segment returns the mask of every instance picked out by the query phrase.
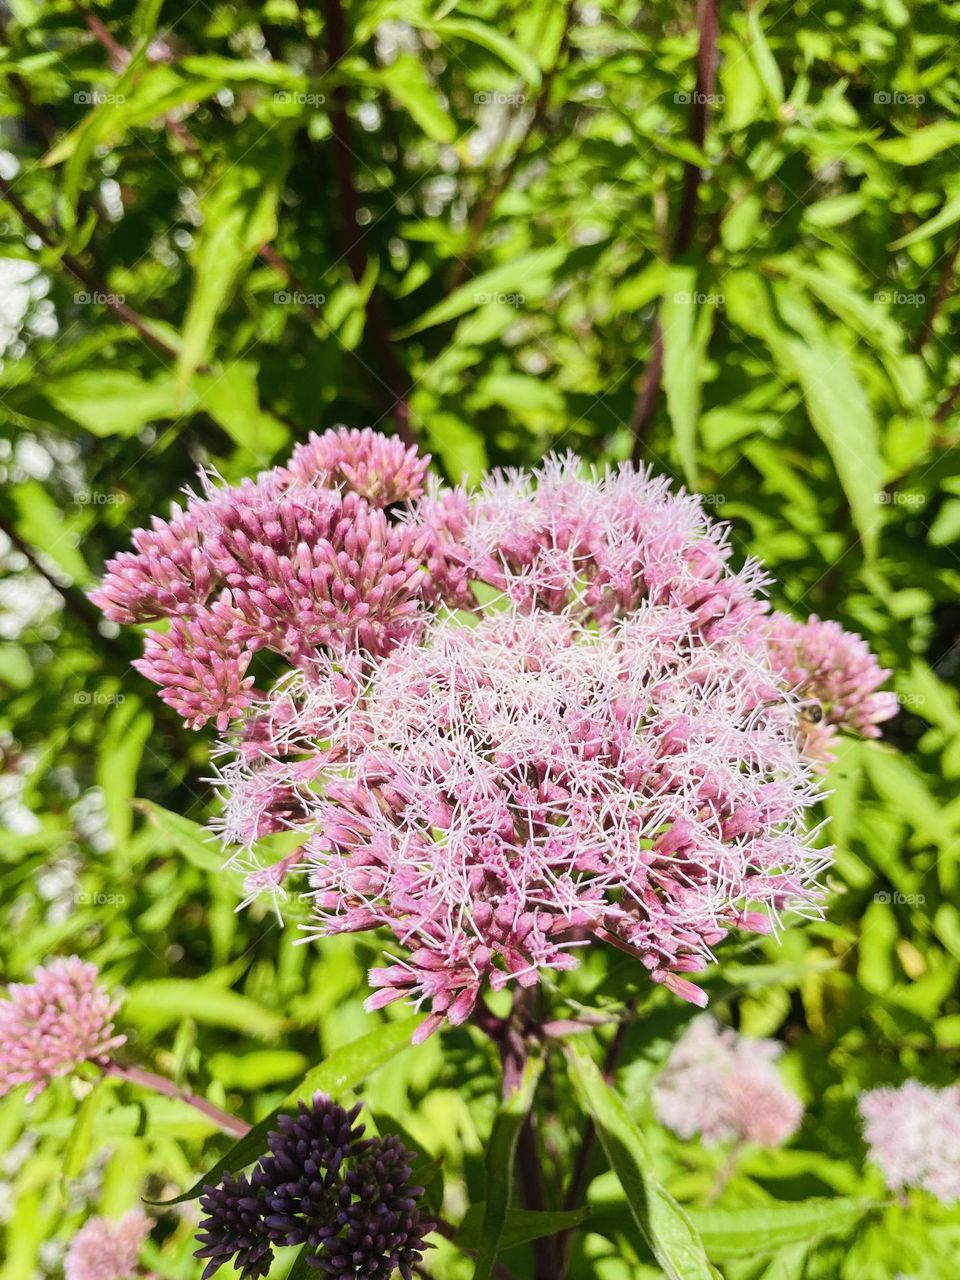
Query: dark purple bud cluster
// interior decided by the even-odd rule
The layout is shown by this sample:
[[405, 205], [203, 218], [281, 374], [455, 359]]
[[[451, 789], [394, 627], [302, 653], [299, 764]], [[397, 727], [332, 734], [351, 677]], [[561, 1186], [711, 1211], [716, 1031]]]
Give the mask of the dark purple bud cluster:
[[356, 1123], [360, 1105], [348, 1111], [318, 1093], [309, 1106], [301, 1101], [297, 1115], [283, 1115], [267, 1139], [268, 1151], [257, 1163], [250, 1179], [225, 1175], [219, 1188], [207, 1188], [200, 1202], [206, 1213], [198, 1238], [203, 1246], [195, 1256], [211, 1259], [202, 1278], [206, 1280], [232, 1256], [243, 1280], [257, 1280], [269, 1272], [273, 1246], [309, 1246], [308, 1262], [324, 1274], [347, 1280], [388, 1280], [397, 1273], [409, 1280], [426, 1246], [423, 1239], [433, 1225], [422, 1217], [418, 1205], [423, 1188], [409, 1185], [412, 1158], [397, 1137], [363, 1138], [364, 1126]]

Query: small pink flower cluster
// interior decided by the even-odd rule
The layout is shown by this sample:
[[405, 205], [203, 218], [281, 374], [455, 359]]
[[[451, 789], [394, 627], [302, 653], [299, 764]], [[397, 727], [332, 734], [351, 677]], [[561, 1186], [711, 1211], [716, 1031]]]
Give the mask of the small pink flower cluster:
[[0, 1097], [22, 1083], [30, 1084], [29, 1099], [36, 1097], [54, 1078], [68, 1074], [85, 1060], [105, 1064], [111, 1052], [125, 1042], [125, 1036], [114, 1034], [113, 1021], [118, 1005], [99, 984], [97, 967], [74, 956], [55, 960], [36, 970], [34, 983], [10, 983], [7, 999], [0, 1002]]
[[[267, 868], [248, 851], [249, 888], [283, 897], [285, 875], [296, 863], [308, 870], [319, 932], [389, 928], [407, 956], [373, 972], [374, 1006], [408, 995], [432, 1007], [421, 1033], [468, 1016], [483, 985], [533, 984], [542, 969], [571, 967], [578, 948], [599, 937], [634, 955], [655, 980], [700, 1003], [706, 997], [686, 976], [711, 960], [713, 947], [733, 927], [766, 932], [780, 910], [818, 908], [817, 878], [827, 854], [812, 847], [804, 816], [818, 795], [798, 718], [812, 674], [799, 669], [801, 649], [787, 645], [793, 666], [771, 656], [759, 566], [732, 567], [728, 531], [705, 516], [698, 499], [630, 467], [593, 475], [573, 457], [548, 459], [534, 475], [493, 474], [474, 495], [426, 480], [427, 459], [374, 433], [340, 431], [312, 438], [283, 466], [233, 488], [214, 488], [134, 538], [135, 551], [114, 559], [95, 599], [116, 621], [170, 620], [167, 632], [151, 631], [141, 669], [194, 728], [212, 718], [227, 737], [220, 747], [224, 840], [249, 851], [263, 834], [288, 829], [303, 833], [301, 852]], [[857, 705], [869, 681], [866, 670], [834, 678], [829, 714], [858, 727], [882, 717]], [[247, 668], [259, 648], [281, 655], [291, 668], [272, 688], [260, 692]], [[774, 627], [770, 644], [785, 644], [787, 619]], [[818, 689], [832, 677], [817, 667]]]
[[804, 1111], [801, 1101], [785, 1087], [774, 1064], [783, 1047], [775, 1041], [742, 1037], [730, 1028], [721, 1029], [712, 1018], [696, 1018], [674, 1048], [653, 1089], [654, 1108], [661, 1122], [685, 1140], [699, 1134], [707, 1145], [736, 1140], [767, 1147], [778, 1146], [787, 1141], [798, 1128]]
[[839, 728], [846, 728], [864, 737], [880, 737], [878, 724], [895, 716], [899, 705], [895, 693], [877, 690], [891, 673], [880, 666], [862, 638], [844, 631], [836, 622], [820, 620], [814, 615], [802, 623], [776, 611], [770, 618], [767, 645], [771, 662], [787, 685], [795, 690], [799, 700], [805, 736], [804, 751], [810, 758], [825, 761], [833, 759], [833, 742]]
[[888, 1187], [895, 1191], [910, 1188], [924, 1189], [947, 1205], [960, 1200], [960, 1085], [937, 1089], [909, 1079], [899, 1088], [879, 1088], [861, 1095], [859, 1106], [871, 1159], [881, 1171]]
[[137, 1273], [139, 1255], [151, 1230], [152, 1222], [142, 1211], [132, 1210], [117, 1222], [101, 1217], [93, 1217], [73, 1237], [64, 1262], [65, 1280], [132, 1280]]

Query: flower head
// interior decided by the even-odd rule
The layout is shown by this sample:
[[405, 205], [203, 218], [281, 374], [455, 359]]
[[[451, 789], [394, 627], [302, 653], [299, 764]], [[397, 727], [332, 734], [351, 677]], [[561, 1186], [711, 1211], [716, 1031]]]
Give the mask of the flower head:
[[937, 1089], [909, 1079], [899, 1088], [885, 1087], [866, 1092], [860, 1098], [859, 1107], [871, 1161], [880, 1169], [889, 1188], [895, 1191], [911, 1188], [925, 1189], [946, 1205], [960, 1200], [960, 1085]]
[[68, 1074], [84, 1061], [105, 1062], [113, 1050], [125, 1042], [125, 1036], [115, 1034], [112, 1021], [119, 1004], [99, 985], [97, 967], [74, 956], [55, 960], [35, 971], [34, 983], [10, 983], [6, 1000], [0, 1002], [0, 1097], [22, 1083], [30, 1084], [29, 1099], [38, 1095], [54, 1078]]
[[899, 709], [896, 694], [878, 688], [891, 673], [880, 666], [861, 637], [844, 631], [836, 622], [820, 620], [814, 615], [802, 623], [781, 613], [774, 613], [768, 621], [767, 646], [771, 663], [788, 686], [795, 690], [800, 701], [806, 740], [805, 751], [812, 758], [827, 761], [833, 758], [832, 744], [839, 727], [847, 728], [865, 737], [880, 737], [879, 724], [895, 715]]
[[776, 1041], [738, 1036], [732, 1029], [722, 1029], [712, 1018], [702, 1017], [695, 1020], [674, 1048], [653, 1089], [654, 1108], [661, 1122], [685, 1140], [699, 1134], [706, 1143], [713, 1144], [734, 1139], [772, 1148], [788, 1140], [799, 1126], [803, 1112], [802, 1102], [784, 1085], [774, 1064], [782, 1048]]
[[251, 1178], [225, 1176], [219, 1188], [207, 1188], [201, 1203], [207, 1215], [200, 1229], [203, 1246], [196, 1255], [211, 1259], [203, 1280], [236, 1254], [235, 1268], [242, 1271], [243, 1280], [252, 1280], [269, 1272], [273, 1246], [309, 1246], [309, 1264], [328, 1275], [369, 1280], [389, 1280], [398, 1269], [404, 1280], [411, 1280], [413, 1264], [419, 1262], [426, 1247], [424, 1238], [433, 1225], [422, 1218], [417, 1204], [424, 1188], [411, 1185], [410, 1155], [395, 1137], [363, 1139], [364, 1127], [356, 1123], [360, 1105], [348, 1112], [320, 1093], [308, 1104], [301, 1102], [297, 1114], [280, 1116], [277, 1128], [267, 1136], [269, 1152], [259, 1159]]
[[[295, 865], [308, 873], [318, 933], [388, 928], [399, 954], [372, 972], [373, 1007], [406, 996], [431, 1008], [419, 1034], [468, 1017], [483, 985], [534, 984], [544, 970], [575, 966], [578, 949], [599, 938], [632, 954], [652, 977], [691, 1001], [706, 999], [687, 975], [704, 967], [728, 930], [770, 931], [784, 910], [818, 911], [817, 876], [829, 856], [815, 847], [805, 819], [818, 794], [813, 770], [822, 751], [801, 718], [814, 684], [825, 702], [829, 734], [842, 724], [873, 735], [890, 702], [875, 690], [883, 675], [861, 641], [828, 624], [768, 620], [759, 565], [734, 565], [728, 531], [705, 514], [698, 499], [628, 466], [600, 474], [584, 470], [574, 457], [550, 458], [533, 474], [493, 474], [474, 494], [425, 481], [426, 459], [373, 433], [338, 431], [309, 439], [286, 465], [232, 488], [210, 482], [168, 524], [136, 536], [137, 553], [114, 561], [96, 598], [115, 617], [139, 617], [136, 593], [171, 620], [167, 633], [150, 635], [141, 668], [194, 728], [213, 718], [223, 735], [217, 766], [225, 802], [219, 829], [244, 865], [248, 889], [282, 899], [284, 878]], [[300, 833], [301, 857], [262, 868], [250, 849], [262, 836], [285, 829]], [[260, 649], [271, 649], [289, 668], [269, 690], [256, 689], [247, 664]]]
[[369, 428], [353, 430], [343, 427], [320, 435], [311, 432], [307, 444], [297, 446], [287, 467], [290, 474], [299, 480], [313, 482], [319, 479], [330, 485], [342, 485], [365, 498], [372, 506], [382, 507], [419, 497], [422, 492], [430, 457], [419, 455], [415, 446], [407, 447], [401, 440], [385, 437]]
[[73, 1237], [64, 1262], [65, 1280], [131, 1280], [135, 1272], [142, 1247], [150, 1232], [153, 1223], [141, 1210], [132, 1210], [116, 1223], [102, 1217], [93, 1217]]

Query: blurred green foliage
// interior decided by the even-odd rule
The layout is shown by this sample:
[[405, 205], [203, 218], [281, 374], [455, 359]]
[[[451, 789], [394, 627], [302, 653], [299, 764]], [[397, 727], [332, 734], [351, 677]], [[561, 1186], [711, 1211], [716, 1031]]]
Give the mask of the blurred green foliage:
[[[960, 51], [957, 4], [877, 0], [720, 6], [717, 79], [705, 102], [697, 92], [698, 11], [691, 4], [372, 0], [194, 4], [12, 0], [3, 12], [0, 260], [6, 295], [0, 331], [0, 540], [1, 977], [18, 980], [51, 954], [79, 951], [128, 993], [121, 1019], [135, 1055], [253, 1121], [268, 1113], [310, 1066], [375, 1023], [361, 1008], [374, 947], [364, 938], [303, 946], [258, 905], [236, 914], [240, 891], [200, 828], [214, 805], [205, 738], [184, 732], [129, 666], [137, 645], [98, 618], [83, 596], [109, 555], [208, 465], [232, 480], [286, 455], [292, 442], [336, 422], [412, 430], [452, 479], [570, 448], [599, 463], [636, 456], [699, 490], [731, 527], [736, 553], [765, 561], [777, 605], [836, 619], [862, 633], [892, 671], [903, 709], [881, 743], [845, 743], [825, 806], [837, 851], [826, 921], [791, 925], [780, 943], [728, 949], [709, 983], [716, 1009], [749, 1033], [783, 1038], [788, 1076], [809, 1107], [803, 1129], [784, 1152], [745, 1151], [717, 1203], [709, 1203], [724, 1155], [668, 1136], [653, 1120], [645, 1087], [690, 1010], [645, 989], [615, 1084], [667, 1187], [685, 1205], [726, 1280], [947, 1280], [960, 1248], [960, 1215], [920, 1195], [894, 1204], [865, 1160], [854, 1111], [859, 1089], [913, 1075], [937, 1085], [955, 1082], [960, 1054], [960, 706], [955, 683], [960, 660], [960, 370], [955, 273], [960, 253]], [[19, 1093], [0, 1104], [1, 1216], [8, 1219], [0, 1280], [58, 1275], [63, 1244], [91, 1211], [113, 1213], [188, 1186], [224, 1149], [209, 1125], [178, 1100], [147, 1098], [112, 1080], [85, 1094], [64, 1083], [27, 1109]], [[443, 1163], [430, 1189], [452, 1221], [484, 1222], [484, 1155], [499, 1101], [494, 1056], [476, 1032], [460, 1029], [403, 1053], [362, 1087], [373, 1114]], [[573, 1246], [574, 1280], [642, 1280], [665, 1274], [631, 1222], [621, 1184], [596, 1152], [588, 1221]], [[567, 1072], [552, 1060], [541, 1090], [550, 1203], [584, 1125]], [[195, 1276], [190, 1211], [162, 1216], [146, 1261], [160, 1277]], [[596, 1007], [634, 995], [630, 970], [597, 949], [564, 993]], [[430, 1274], [469, 1278], [474, 1264], [442, 1242]], [[503, 1260], [523, 1278], [531, 1263], [508, 1219]]]

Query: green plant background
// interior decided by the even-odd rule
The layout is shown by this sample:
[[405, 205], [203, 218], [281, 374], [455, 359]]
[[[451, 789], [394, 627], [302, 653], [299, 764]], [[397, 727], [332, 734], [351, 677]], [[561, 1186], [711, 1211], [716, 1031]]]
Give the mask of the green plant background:
[[[825, 921], [792, 924], [779, 943], [726, 947], [708, 983], [715, 1011], [749, 1033], [785, 1040], [784, 1071], [809, 1108], [801, 1131], [783, 1152], [746, 1151], [717, 1203], [707, 1204], [726, 1153], [672, 1139], [653, 1119], [646, 1086], [691, 1010], [633, 983], [637, 974], [598, 948], [564, 992], [594, 1006], [641, 998], [614, 1086], [645, 1137], [658, 1178], [689, 1211], [726, 1280], [929, 1280], [956, 1275], [960, 1213], [919, 1194], [897, 1202], [865, 1161], [855, 1097], [878, 1082], [955, 1083], [960, 1055], [960, 704], [958, 698], [960, 479], [956, 272], [960, 239], [960, 47], [957, 4], [888, 1], [720, 5], [719, 68], [702, 149], [690, 139], [699, 30], [693, 5], [401, 0], [346, 5], [343, 57], [330, 38], [332, 4], [12, 1], [3, 21], [0, 252], [12, 318], [0, 369], [2, 576], [0, 583], [0, 978], [20, 980], [51, 954], [80, 952], [127, 992], [121, 1020], [137, 1056], [253, 1121], [268, 1113], [314, 1064], [390, 1016], [361, 1011], [375, 939], [299, 945], [295, 903], [283, 930], [262, 905], [237, 912], [239, 886], [201, 832], [212, 806], [207, 735], [183, 731], [129, 666], [137, 638], [102, 623], [84, 598], [106, 559], [209, 465], [231, 481], [282, 458], [312, 428], [409, 423], [444, 475], [474, 481], [487, 465], [530, 465], [555, 448], [604, 464], [631, 456], [631, 422], [661, 331], [664, 379], [638, 448], [646, 464], [698, 490], [731, 528], [737, 554], [764, 560], [777, 606], [834, 619], [863, 634], [893, 675], [902, 710], [880, 744], [847, 741], [829, 775], [830, 838], [837, 848]], [[189, 1107], [108, 1082], [86, 1092], [64, 1082], [28, 1108], [19, 1091], [0, 1102], [0, 1280], [60, 1275], [58, 1248], [91, 1212], [115, 1213], [188, 1187], [225, 1144]], [[486, 1197], [484, 1159], [500, 1094], [495, 1056], [478, 1032], [462, 1028], [396, 1055], [360, 1091], [382, 1128], [400, 1128], [441, 1166], [430, 1191], [454, 1223]], [[598, 1151], [572, 1269], [575, 1280], [646, 1280], [664, 1274], [631, 1222], [621, 1184]], [[550, 1196], [583, 1130], [569, 1071], [556, 1059], [539, 1091]], [[146, 1259], [159, 1277], [196, 1277], [190, 1210], [162, 1215]], [[703, 165], [692, 243], [674, 255], [686, 165]], [[470, 1278], [474, 1263], [444, 1243], [428, 1263], [434, 1276]], [[348, 183], [338, 186], [332, 120], [346, 103]], [[528, 1251], [509, 1243], [502, 1259], [520, 1278], [530, 1274]], [[600, 1060], [606, 1032], [579, 1042]]]

